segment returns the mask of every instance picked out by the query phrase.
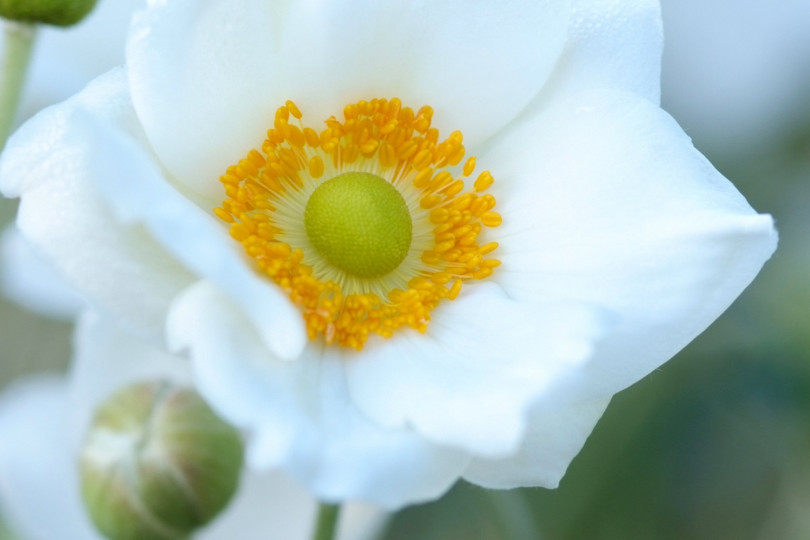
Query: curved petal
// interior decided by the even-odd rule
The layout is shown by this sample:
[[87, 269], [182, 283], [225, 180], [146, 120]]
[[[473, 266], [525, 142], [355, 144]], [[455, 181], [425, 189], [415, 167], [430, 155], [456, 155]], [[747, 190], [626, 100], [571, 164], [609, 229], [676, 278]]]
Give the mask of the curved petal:
[[549, 94], [560, 98], [580, 92], [603, 88], [631, 92], [658, 104], [660, 98], [661, 61], [663, 46], [663, 33], [659, 0], [574, 0], [572, 7], [572, 21], [569, 31], [569, 39], [562, 58], [556, 69]]
[[46, 264], [14, 226], [10, 225], [0, 236], [0, 293], [25, 308], [42, 315], [55, 318], [70, 320], [74, 318], [83, 306], [83, 302], [79, 297], [64, 281], [51, 265]]
[[567, 1], [444, 2], [406, 1], [377, 2], [372, 0], [283, 2], [251, 0], [241, 2], [181, 0], [155, 4], [134, 23], [127, 52], [134, 103], [154, 148], [171, 172], [190, 189], [209, 197], [222, 196], [218, 176], [262, 141], [277, 108], [290, 98], [297, 102], [315, 128], [330, 116], [340, 114], [346, 104], [375, 97], [401, 97], [404, 103], [416, 108], [429, 103], [436, 111], [436, 124], [444, 130], [461, 129], [470, 144], [484, 139], [512, 119], [538, 93], [562, 50], [567, 22]]
[[611, 399], [605, 398], [593, 401], [569, 403], [559, 407], [559, 403], [545, 401], [532, 407], [528, 417], [528, 428], [519, 450], [508, 458], [496, 460], [474, 459], [464, 474], [465, 480], [487, 488], [502, 489], [539, 486], [549, 488], [556, 488], [573, 458], [578, 454]]
[[238, 300], [243, 309], [256, 321], [268, 346], [285, 358], [297, 357], [306, 339], [302, 320], [286, 296], [275, 286], [259, 278], [245, 263], [239, 247], [210, 213], [205, 213], [168, 183], [140, 139], [141, 130], [130, 104], [124, 71], [117, 70], [100, 79], [73, 100], [50, 110], [26, 125], [10, 143], [0, 163], [0, 181], [6, 195], [23, 196], [17, 223], [25, 235], [63, 270], [73, 285], [90, 299], [140, 329], [144, 327], [161, 337], [166, 307], [179, 290], [195, 279], [186, 269], [215, 281]]
[[84, 109], [95, 108], [137, 134], [137, 126], [130, 123], [128, 100], [122, 98], [119, 90], [125, 81], [124, 71], [116, 70], [98, 80], [73, 99], [44, 111], [23, 126], [11, 139], [0, 157], [0, 188], [7, 197], [22, 197], [17, 220], [18, 228], [43, 256], [53, 262], [69, 283], [83, 296], [124, 320], [133, 329], [156, 340], [162, 339], [162, 326], [169, 300], [193, 278], [140, 227], [123, 225], [113, 216], [92, 185], [93, 177], [123, 175], [127, 169], [121, 167], [128, 157], [120, 152], [100, 153], [95, 143], [105, 135], [88, 121]]
[[251, 431], [253, 436], [249, 449], [248, 461], [258, 468], [282, 467], [306, 485], [322, 500], [366, 500], [390, 508], [437, 497], [457, 479], [468, 461], [462, 454], [430, 444], [408, 429], [385, 429], [368, 420], [352, 403], [346, 387], [343, 360], [334, 353], [309, 346], [297, 362], [282, 362], [272, 356], [258, 338], [257, 332], [225, 296], [209, 283], [198, 283], [177, 299], [169, 321], [169, 336], [177, 348], [188, 348], [193, 362], [196, 386], [216, 410], [230, 421]]
[[505, 221], [498, 231], [502, 264], [497, 279], [511, 295], [540, 302], [559, 297], [595, 304], [617, 316], [613, 330], [599, 343], [594, 358], [569, 381], [592, 388], [592, 398], [606, 397], [644, 376], [679, 351], [719, 316], [751, 281], [777, 246], [771, 216], [757, 215], [740, 194], [693, 147], [677, 123], [651, 103], [628, 94], [603, 92], [581, 95], [539, 117], [502, 139], [488, 154], [504, 190], [498, 201]]
[[246, 262], [241, 245], [230, 237], [226, 229], [211, 212], [206, 213], [166, 181], [154, 162], [146, 158], [126, 136], [114, 129], [106, 130], [99, 126], [99, 133], [93, 142], [95, 150], [102, 154], [126, 153], [128, 166], [125, 174], [97, 174], [93, 178], [97, 187], [122, 222], [145, 225], [159, 243], [188, 268], [198, 275], [215, 282], [234, 299], [260, 330], [266, 345], [277, 354], [286, 359], [297, 358], [306, 341], [304, 324], [299, 312], [280, 288], [257, 275]]
[[514, 452], [522, 440], [526, 427], [526, 414], [530, 406], [555, 379], [589, 357], [606, 321], [601, 314], [584, 305], [531, 305], [511, 299], [495, 284], [483, 283], [467, 287], [458, 299], [434, 310], [427, 334], [401, 332], [391, 339], [368, 344], [364, 353], [348, 356], [346, 369], [352, 397], [367, 415], [384, 425], [394, 427], [410, 426], [431, 441], [465, 450], [476, 456], [503, 457]]

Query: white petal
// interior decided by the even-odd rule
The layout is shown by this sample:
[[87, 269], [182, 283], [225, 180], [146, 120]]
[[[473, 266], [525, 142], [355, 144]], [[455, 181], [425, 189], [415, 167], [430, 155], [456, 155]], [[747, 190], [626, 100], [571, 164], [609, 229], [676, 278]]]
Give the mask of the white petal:
[[[288, 540], [304, 540], [311, 537], [311, 530], [315, 520], [316, 500], [299, 485], [279, 473], [247, 475], [242, 481], [235, 499], [229, 505], [226, 512], [198, 535], [200, 540], [265, 540], [269, 538]], [[338, 540], [373, 540], [379, 532], [386, 519], [385, 513], [368, 505], [351, 503], [342, 506], [338, 530]]]
[[134, 23], [127, 54], [135, 105], [155, 150], [172, 173], [190, 189], [210, 198], [221, 195], [218, 175], [261, 142], [277, 108], [288, 99], [295, 99], [316, 129], [328, 116], [341, 114], [344, 106], [362, 99], [397, 96], [415, 108], [429, 103], [436, 111], [436, 121], [443, 130], [461, 129], [470, 144], [488, 137], [512, 119], [539, 92], [564, 45], [568, 2], [547, 0], [495, 2], [376, 2], [371, 0], [282, 2], [251, 0], [241, 2], [180, 0], [155, 5]]
[[149, 380], [168, 380], [187, 387], [190, 383], [190, 367], [184, 358], [168, 354], [141, 340], [136, 336], [123, 330], [111, 320], [88, 311], [80, 317], [76, 330], [73, 363], [71, 369], [69, 402], [72, 442], [75, 449], [83, 439], [98, 406], [114, 392], [131, 383]]
[[306, 341], [304, 324], [300, 314], [282, 290], [256, 274], [247, 263], [242, 246], [231, 238], [225, 226], [210, 212], [205, 212], [173, 187], [160, 173], [153, 162], [143, 158], [132, 145], [115, 130], [111, 130], [93, 142], [98, 153], [113, 153], [117, 147], [129, 151], [127, 174], [109, 175], [96, 175], [94, 179], [97, 187], [112, 206], [119, 219], [126, 223], [143, 224], [168, 251], [196, 274], [215, 282], [232, 296], [248, 316], [252, 318], [268, 347], [284, 358], [290, 359], [298, 356]]
[[529, 406], [550, 384], [589, 357], [594, 340], [603, 332], [601, 315], [584, 305], [531, 305], [513, 300], [492, 282], [468, 286], [456, 301], [448, 302], [434, 310], [427, 334], [400, 332], [391, 339], [368, 344], [364, 353], [347, 357], [348, 381], [352, 396], [366, 414], [384, 425], [395, 427], [410, 426], [430, 440], [479, 455], [501, 458], [514, 452], [523, 438]]
[[461, 454], [432, 445], [408, 429], [385, 429], [371, 422], [359, 412], [349, 398], [345, 383], [344, 362], [334, 351], [322, 351], [314, 346], [307, 347], [297, 362], [283, 362], [273, 357], [261, 342], [255, 330], [227, 298], [209, 284], [201, 283], [189, 289], [176, 303], [169, 320], [169, 334], [174, 345], [188, 347], [195, 370], [196, 386], [213, 407], [228, 420], [253, 432], [249, 453], [249, 462], [260, 468], [282, 467], [302, 482], [321, 499], [333, 501], [347, 499], [367, 501], [392, 509], [406, 504], [438, 497], [456, 480], [468, 460]]
[[501, 243], [498, 279], [511, 296], [539, 301], [555, 297], [595, 304], [616, 315], [615, 328], [598, 346], [595, 358], [584, 368], [576, 382], [593, 388], [593, 397], [607, 397], [643, 376], [675, 354], [719, 316], [755, 276], [777, 245], [771, 217], [756, 214], [742, 196], [693, 148], [688, 138], [668, 115], [649, 102], [628, 94], [603, 92], [583, 95], [512, 132], [487, 157], [504, 190], [498, 200], [505, 223], [497, 232]]
[[50, 317], [69, 320], [75, 318], [84, 303], [58, 273], [39, 256], [15, 227], [11, 225], [0, 235], [0, 290], [2, 294], [25, 308], [42, 315]]
[[609, 403], [609, 398], [586, 402], [568, 403], [562, 406], [557, 402], [547, 400], [533, 407], [529, 415], [527, 433], [518, 452], [506, 459], [496, 460], [479, 459], [473, 460], [464, 475], [464, 479], [487, 488], [504, 489], [540, 486], [555, 489], [571, 461], [581, 449], [596, 423]]
[[[260, 278], [245, 264], [240, 245], [232, 240], [223, 225], [172, 187], [140, 140], [141, 131], [129, 100], [125, 74], [118, 70], [101, 79], [75, 99], [40, 116], [25, 126], [10, 144], [0, 168], [2, 187], [8, 195], [23, 195], [18, 221], [22, 232], [66, 273], [69, 280], [86, 296], [122, 318], [159, 335], [166, 307], [178, 290], [194, 279], [185, 268], [215, 281], [235, 297], [246, 312], [256, 320], [269, 346], [285, 357], [292, 358], [299, 354], [305, 340], [304, 323], [288, 299], [277, 287]], [[58, 145], [62, 152], [53, 152], [50, 145]], [[155, 243], [153, 238], [165, 247], [170, 256]], [[100, 201], [95, 187], [107, 201]], [[103, 202], [112, 206], [113, 216]]]
[[56, 538], [71, 540], [100, 540], [85, 515], [79, 495], [78, 479], [75, 466], [75, 454], [69, 447], [65, 387], [63, 379], [52, 376], [39, 376], [17, 382], [0, 396], [0, 429], [3, 439], [0, 449], [0, 505], [15, 530], [30, 540], [52, 540]]
[[95, 143], [106, 134], [89, 120], [83, 110], [92, 107], [101, 110], [108, 117], [126, 123], [130, 106], [120, 90], [126, 80], [123, 71], [115, 71], [100, 79], [72, 100], [44, 111], [22, 127], [10, 140], [0, 159], [0, 189], [9, 197], [22, 196], [17, 221], [19, 229], [43, 256], [53, 262], [69, 283], [83, 296], [126, 321], [136, 331], [161, 340], [163, 319], [170, 300], [192, 277], [160, 248], [142, 228], [124, 226], [117, 221], [100, 198], [91, 183], [94, 176], [113, 176], [126, 174], [129, 156], [120, 152], [100, 153]]
[[553, 93], [557, 96], [569, 96], [576, 92], [605, 88], [633, 92], [657, 104], [660, 98], [661, 61], [663, 45], [663, 35], [659, 0], [574, 0], [572, 20], [569, 33], [569, 39], [562, 59], [555, 71]]

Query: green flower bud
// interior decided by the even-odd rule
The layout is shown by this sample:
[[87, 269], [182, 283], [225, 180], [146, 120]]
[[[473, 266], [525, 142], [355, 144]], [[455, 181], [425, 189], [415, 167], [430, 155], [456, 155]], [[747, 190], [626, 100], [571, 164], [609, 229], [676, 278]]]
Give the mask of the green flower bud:
[[81, 488], [86, 508], [99, 531], [111, 540], [176, 540], [188, 538], [193, 531], [209, 522], [226, 506], [236, 491], [243, 462], [244, 447], [239, 433], [216, 416], [210, 408], [193, 390], [178, 388], [166, 382], [151, 382], [132, 385], [116, 393], [98, 408], [80, 455]]
[[98, 0], [0, 0], [0, 16], [7, 19], [30, 23], [40, 23], [59, 26], [71, 26], [83, 20], [95, 6]]

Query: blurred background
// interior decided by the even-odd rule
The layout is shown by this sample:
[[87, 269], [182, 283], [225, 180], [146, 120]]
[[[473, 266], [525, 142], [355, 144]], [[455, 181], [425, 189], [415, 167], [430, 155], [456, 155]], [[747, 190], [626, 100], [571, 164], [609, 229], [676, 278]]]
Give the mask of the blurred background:
[[[780, 248], [754, 283], [716, 323], [675, 358], [637, 384], [617, 395], [557, 490], [540, 489], [492, 492], [461, 483], [440, 501], [407, 509], [394, 517], [385, 536], [387, 540], [422, 539], [515, 540], [544, 539], [801, 540], [810, 538], [810, 217], [810, 0], [662, 0], [666, 41], [663, 81], [663, 105], [680, 123], [698, 147], [746, 196], [756, 210], [774, 215], [780, 234]], [[72, 94], [91, 76], [121, 61], [121, 51], [96, 47], [94, 25], [123, 43], [127, 12], [138, 1], [102, 0], [96, 13], [75, 30], [46, 32], [39, 45], [27, 111]], [[34, 315], [4, 297], [0, 300], [0, 390], [25, 373], [64, 369], [68, 361], [71, 323]], [[0, 226], [12, 221], [15, 202], [0, 199]], [[45, 52], [58, 49], [71, 53], [55, 60]], [[6, 537], [0, 522], [0, 540]]]

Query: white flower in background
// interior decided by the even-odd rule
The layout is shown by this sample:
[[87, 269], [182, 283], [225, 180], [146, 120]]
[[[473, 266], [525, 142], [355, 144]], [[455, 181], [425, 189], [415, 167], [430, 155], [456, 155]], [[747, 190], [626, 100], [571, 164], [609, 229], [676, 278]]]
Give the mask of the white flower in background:
[[[111, 393], [128, 383], [159, 378], [185, 384], [189, 381], [188, 362], [154, 350], [92, 314], [85, 314], [78, 324], [75, 363], [69, 380], [54, 376], [38, 376], [18, 380], [0, 396], [0, 431], [3, 435], [3, 443], [0, 447], [0, 510], [17, 532], [27, 540], [102, 540], [88, 519], [81, 500], [77, 464], [79, 448], [97, 406]], [[237, 496], [213, 523], [194, 537], [200, 540], [258, 540], [270, 537], [297, 540], [308, 539], [317, 502], [306, 491], [281, 474], [248, 474], [244, 475]], [[384, 514], [370, 506], [350, 505], [341, 520], [339, 538], [343, 540], [369, 540], [384, 522]]]
[[14, 226], [10, 225], [0, 235], [0, 293], [25, 308], [42, 315], [55, 318], [71, 320], [78, 314], [82, 306], [82, 301], [54, 268], [41, 258]]
[[[129, 22], [134, 10], [146, 4], [143, 0], [101, 0], [89, 16], [76, 26], [65, 28], [40, 25], [18, 117], [27, 118], [42, 108], [65, 99], [79, 91], [95, 77], [124, 62], [124, 43]], [[0, 293], [24, 307], [48, 316], [72, 319], [80, 305], [80, 301], [73, 292], [61, 285], [63, 280], [39, 261], [40, 257], [19, 234], [15, 227], [8, 227], [0, 236]], [[3, 46], [0, 41], [0, 53]]]
[[123, 63], [123, 46], [132, 12], [144, 6], [145, 0], [100, 0], [89, 16], [76, 26], [66, 28], [40, 26], [38, 39], [35, 47], [21, 106], [21, 117], [27, 117], [45, 106], [61, 101], [81, 90], [89, 81], [113, 67]]
[[[18, 226], [87, 299], [143, 337], [189, 353], [196, 386], [221, 415], [252, 433], [247, 460], [258, 469], [283, 468], [324, 500], [362, 499], [393, 508], [438, 496], [460, 477], [487, 487], [555, 486], [613, 395], [671, 357], [711, 323], [751, 281], [777, 244], [770, 216], [757, 215], [738, 192], [698, 153], [676, 123], [658, 107], [661, 33], [658, 2], [559, 1], [482, 3], [207, 1], [175, 0], [155, 4], [136, 18], [129, 37], [126, 70], [113, 70], [74, 98], [35, 117], [12, 138], [0, 164], [0, 185], [7, 196], [21, 196]], [[89, 331], [83, 339], [112, 339]]]

